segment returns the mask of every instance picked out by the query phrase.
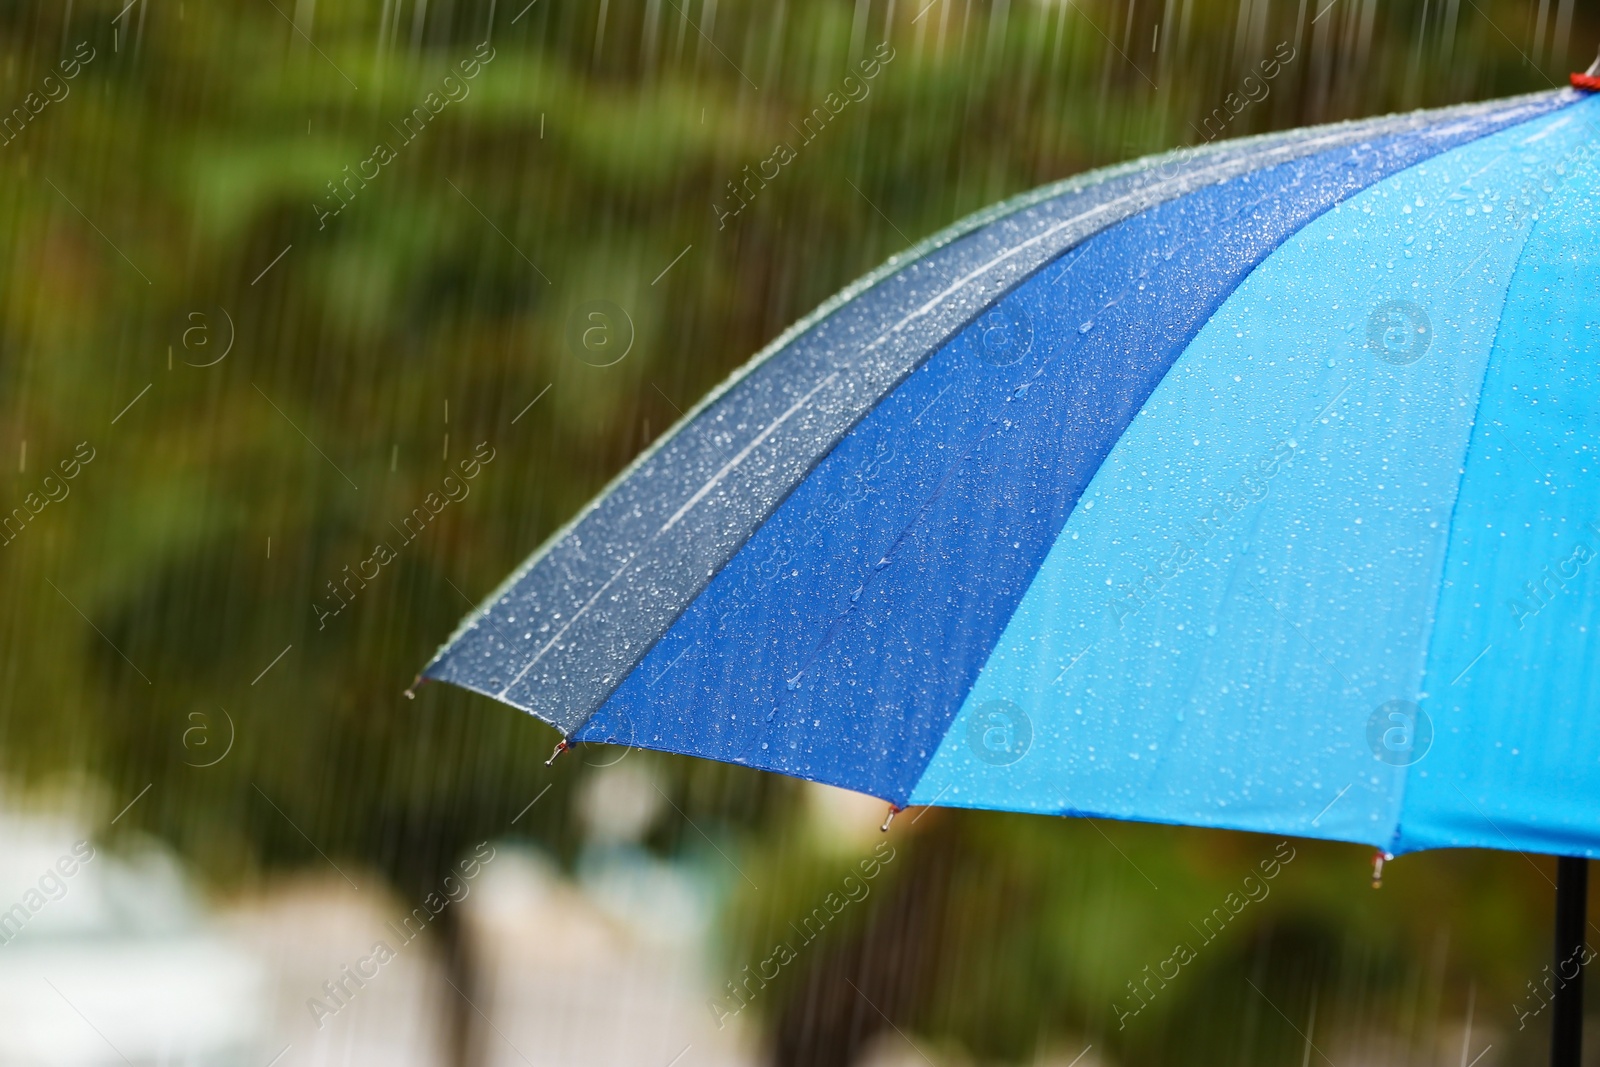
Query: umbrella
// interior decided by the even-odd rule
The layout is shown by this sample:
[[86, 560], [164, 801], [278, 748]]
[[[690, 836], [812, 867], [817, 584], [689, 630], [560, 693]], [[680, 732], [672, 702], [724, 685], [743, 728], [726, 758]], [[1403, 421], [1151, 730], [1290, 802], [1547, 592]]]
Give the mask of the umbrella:
[[787, 331], [643, 454], [469, 616], [424, 672], [533, 713], [565, 738], [697, 755], [842, 786], [903, 806], [933, 804], [1241, 829], [1367, 843], [1384, 857], [1427, 848], [1472, 846], [1560, 854], [1559, 965], [1558, 1054], [1573, 1064], [1584, 863], [1600, 849], [1600, 730], [1583, 726], [1600, 693], [1600, 615], [1590, 594], [1600, 570], [1600, 246], [1600, 100], [1573, 89], [1209, 145], [1067, 180], [985, 210], [895, 257]]

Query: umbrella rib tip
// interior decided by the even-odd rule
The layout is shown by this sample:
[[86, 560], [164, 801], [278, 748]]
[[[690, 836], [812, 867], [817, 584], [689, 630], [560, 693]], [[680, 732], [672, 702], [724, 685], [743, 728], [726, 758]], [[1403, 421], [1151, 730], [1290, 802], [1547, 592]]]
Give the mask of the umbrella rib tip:
[[1382, 872], [1385, 861], [1394, 859], [1392, 854], [1377, 848], [1374, 853], [1371, 885], [1374, 890], [1382, 887]]

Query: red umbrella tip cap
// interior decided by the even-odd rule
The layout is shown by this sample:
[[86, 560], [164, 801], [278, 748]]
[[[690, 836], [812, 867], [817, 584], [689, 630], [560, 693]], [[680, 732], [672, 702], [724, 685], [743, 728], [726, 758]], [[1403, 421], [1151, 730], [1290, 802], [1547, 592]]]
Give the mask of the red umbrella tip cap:
[[1570, 81], [1573, 86], [1579, 89], [1590, 92], [1600, 92], [1600, 77], [1594, 74], [1573, 72], [1570, 76]]

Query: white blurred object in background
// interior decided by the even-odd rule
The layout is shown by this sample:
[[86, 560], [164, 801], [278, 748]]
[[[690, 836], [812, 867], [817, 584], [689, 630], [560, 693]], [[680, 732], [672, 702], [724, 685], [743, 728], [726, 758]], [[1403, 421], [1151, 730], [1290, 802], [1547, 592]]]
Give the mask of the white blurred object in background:
[[503, 844], [466, 904], [478, 965], [477, 1006], [492, 1024], [479, 1028], [475, 1063], [490, 1067], [748, 1067], [758, 1061], [746, 1046], [744, 1031], [732, 1024], [719, 1031], [707, 1006], [711, 985], [705, 974], [705, 896], [679, 866], [638, 856], [594, 862], [581, 884], [568, 881], [538, 854]]
[[[87, 828], [71, 818], [20, 813], [0, 806], [0, 1067], [447, 1067], [451, 1062], [451, 1025], [467, 996], [468, 1063], [482, 1067], [750, 1067], [757, 1063], [744, 1020], [725, 1020], [721, 1030], [707, 1007], [716, 985], [708, 964], [708, 944], [722, 883], [737, 876], [725, 856], [712, 852], [698, 861], [663, 861], [638, 845], [666, 804], [647, 765], [640, 760], [595, 774], [578, 807], [588, 841], [571, 878], [533, 848], [505, 842], [479, 846], [474, 874], [459, 878], [450, 907], [462, 925], [469, 973], [450, 979], [435, 919], [409, 937], [403, 923], [414, 911], [373, 872], [327, 870], [283, 877], [214, 909], [206, 907], [171, 851], [153, 840], [114, 853], [89, 840]], [[371, 962], [379, 942], [386, 947], [382, 965]]]
[[91, 1065], [154, 1064], [194, 1067], [246, 1063], [261, 1051], [264, 972], [257, 960], [203, 923], [204, 914], [171, 854], [151, 842], [128, 855], [114, 855], [89, 841], [88, 830], [71, 819], [0, 811], [0, 1062], [12, 1067], [87, 1067]]
[[587, 776], [579, 783], [576, 808], [578, 817], [586, 838], [591, 844], [600, 846], [641, 841], [659, 816], [666, 800], [647, 765], [641, 761], [626, 761], [632, 750], [623, 750], [623, 754], [596, 773]]
[[[263, 1006], [272, 1019], [273, 1046], [268, 1055], [289, 1048], [275, 1067], [440, 1067], [448, 1063], [447, 1015], [453, 993], [443, 976], [435, 943], [425, 937], [404, 945], [387, 924], [405, 915], [405, 905], [373, 874], [358, 872], [360, 890], [333, 871], [296, 876], [229, 908], [228, 923], [240, 940], [252, 946], [268, 964], [274, 980]], [[347, 1002], [342, 1006], [328, 996], [323, 983], [343, 980], [342, 969], [370, 956], [374, 943], [381, 940], [396, 951], [393, 958], [357, 989], [351, 982]], [[332, 1015], [320, 1015], [307, 1005], [314, 1000], [337, 1009]]]

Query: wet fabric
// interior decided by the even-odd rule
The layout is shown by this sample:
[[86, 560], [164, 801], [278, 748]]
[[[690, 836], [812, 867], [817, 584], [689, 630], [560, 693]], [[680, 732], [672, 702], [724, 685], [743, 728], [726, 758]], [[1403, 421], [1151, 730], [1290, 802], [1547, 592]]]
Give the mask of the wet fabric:
[[[1494, 792], [1476, 760], [1505, 730], [1485, 708], [1530, 663], [1542, 663], [1569, 734], [1584, 692], [1550, 657], [1558, 638], [1482, 659], [1446, 714], [1439, 674], [1479, 638], [1479, 594], [1452, 594], [1451, 561], [1477, 585], [1499, 582], [1497, 550], [1459, 525], [1474, 509], [1572, 542], [1552, 564], [1570, 592], [1590, 571], [1573, 561], [1578, 533], [1539, 492], [1497, 493], [1506, 455], [1481, 413], [1497, 414], [1579, 499], [1592, 464], [1501, 409], [1559, 381], [1568, 422], [1585, 414], [1584, 345], [1593, 346], [1593, 286], [1548, 292], [1567, 242], [1596, 220], [1581, 183], [1597, 140], [1594, 103], [1559, 93], [1296, 133], [1126, 167], [1018, 199], [928, 242], [832, 300], [714, 394], [471, 615], [426, 672], [529, 710], [573, 738], [694, 754], [833, 783], [891, 800], [1226, 826], [1368, 842], [1395, 851], [1450, 843], [1581, 851], [1600, 839], [1574, 819], [1504, 808], [1511, 837], [1437, 792], [1471, 774], [1479, 805]], [[1537, 315], [1565, 317], [1537, 368], [1500, 355], [1507, 330], [1537, 331]], [[1587, 597], [1546, 592], [1536, 613], [1562, 621], [1569, 658], [1588, 637]], [[1569, 767], [1566, 793], [1600, 792], [1600, 774]]]

